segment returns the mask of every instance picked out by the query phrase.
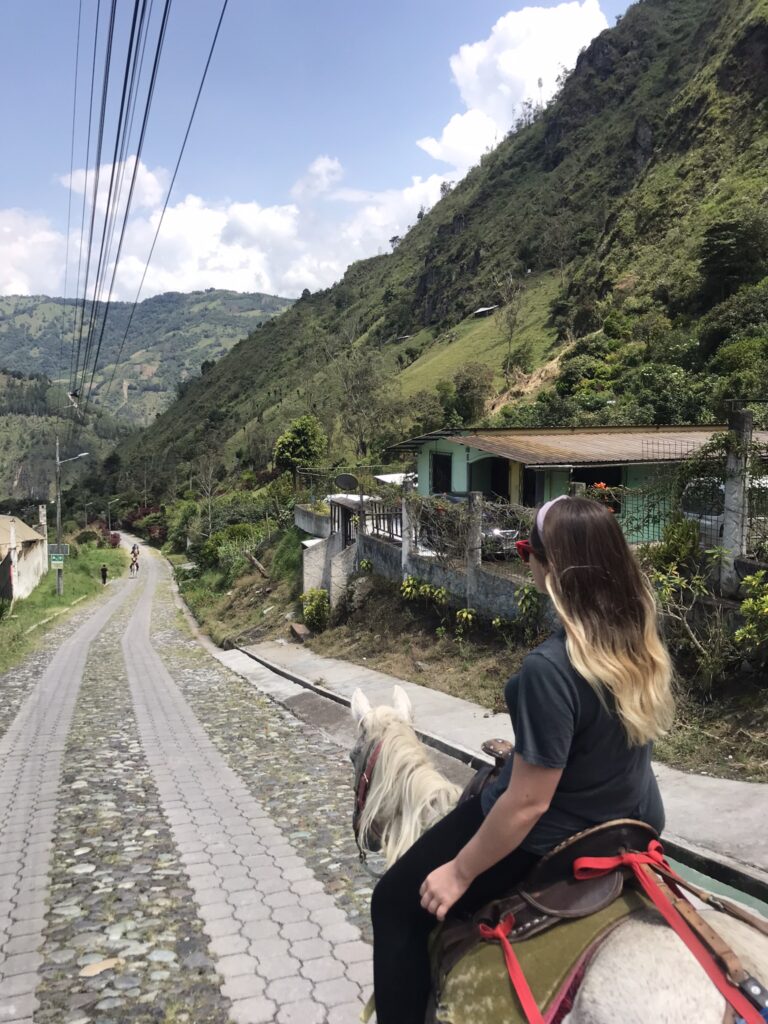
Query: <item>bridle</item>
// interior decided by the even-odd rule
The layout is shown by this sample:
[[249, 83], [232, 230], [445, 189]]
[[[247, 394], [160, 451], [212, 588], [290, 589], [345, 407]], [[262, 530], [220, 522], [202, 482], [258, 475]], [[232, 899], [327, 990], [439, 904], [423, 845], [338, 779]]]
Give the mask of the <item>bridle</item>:
[[372, 870], [367, 863], [367, 851], [376, 852], [381, 846], [381, 836], [373, 823], [361, 837], [360, 823], [365, 807], [375, 768], [383, 746], [383, 740], [372, 740], [367, 747], [363, 756], [360, 761], [360, 770], [354, 779], [355, 803], [353, 815], [353, 829], [361, 863], [368, 873], [377, 878], [382, 876]]

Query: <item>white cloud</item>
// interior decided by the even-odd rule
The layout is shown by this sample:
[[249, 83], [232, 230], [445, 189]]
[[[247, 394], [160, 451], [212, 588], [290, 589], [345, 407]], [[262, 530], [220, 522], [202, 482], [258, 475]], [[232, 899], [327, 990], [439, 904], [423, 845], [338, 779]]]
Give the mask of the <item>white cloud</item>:
[[453, 115], [444, 128], [439, 140], [431, 137], [421, 138], [416, 144], [436, 159], [448, 163], [459, 171], [464, 171], [474, 164], [482, 153], [498, 144], [503, 135], [495, 121], [479, 109], [472, 109], [464, 113]]
[[[138, 167], [131, 202], [132, 209], [146, 208], [151, 209], [161, 204], [164, 199], [169, 179], [168, 171], [160, 167], [152, 171], [140, 160]], [[113, 188], [113, 197], [119, 193], [122, 199], [121, 212], [128, 195], [136, 159], [135, 155], [131, 155], [124, 161], [115, 165], [114, 177], [112, 164], [102, 164], [99, 174], [96, 205], [98, 212], [105, 212], [111, 183]], [[70, 175], [61, 176], [58, 180], [64, 187], [69, 188], [71, 183], [72, 191], [79, 195], [86, 194], [88, 204], [90, 208], [94, 184], [94, 168], [76, 170]]]
[[[305, 288], [315, 291], [340, 279], [349, 263], [389, 249], [388, 238], [404, 234], [422, 206], [431, 207], [439, 198], [441, 183], [460, 176], [506, 134], [524, 99], [539, 100], [538, 79], [542, 79], [541, 98], [546, 100], [554, 91], [561, 66], [572, 67], [580, 49], [608, 25], [597, 0], [571, 0], [554, 7], [527, 7], [499, 18], [486, 39], [462, 46], [449, 63], [465, 109], [453, 115], [438, 136], [419, 139], [417, 144], [431, 156], [447, 165], [445, 173], [413, 178], [405, 187], [379, 190], [341, 184], [345, 173], [339, 158], [322, 153], [314, 158], [290, 189], [289, 202], [265, 206], [250, 198], [237, 202], [193, 195], [184, 196], [168, 207], [141, 297], [169, 290], [185, 291], [213, 287], [296, 296]], [[0, 293], [62, 293], [65, 237], [43, 216], [15, 209], [0, 211]], [[115, 298], [133, 300], [141, 279], [170, 177], [167, 170], [139, 164], [130, 220], [116, 280]], [[71, 176], [75, 193], [90, 195], [93, 175], [81, 169]], [[112, 167], [106, 164], [101, 168], [97, 210], [104, 211]], [[73, 256], [80, 243], [72, 234], [68, 291], [74, 292]], [[136, 159], [131, 156], [122, 169], [126, 187]], [[57, 179], [69, 188], [69, 175]]]
[[291, 195], [297, 199], [317, 196], [326, 192], [339, 182], [343, 176], [343, 168], [339, 160], [325, 155], [320, 155], [310, 164], [305, 173], [294, 185], [291, 190]]
[[496, 23], [487, 39], [462, 46], [450, 61], [453, 77], [468, 111], [452, 116], [439, 138], [427, 137], [417, 141], [419, 146], [436, 159], [442, 160], [462, 172], [478, 159], [487, 148], [507, 133], [525, 100], [546, 101], [554, 94], [560, 69], [573, 67], [580, 50], [609, 25], [597, 0], [572, 0], [550, 8], [528, 7], [504, 15]]
[[19, 294], [60, 293], [63, 287], [63, 267], [65, 248], [65, 237], [54, 229], [46, 217], [15, 208], [0, 210], [0, 295]]

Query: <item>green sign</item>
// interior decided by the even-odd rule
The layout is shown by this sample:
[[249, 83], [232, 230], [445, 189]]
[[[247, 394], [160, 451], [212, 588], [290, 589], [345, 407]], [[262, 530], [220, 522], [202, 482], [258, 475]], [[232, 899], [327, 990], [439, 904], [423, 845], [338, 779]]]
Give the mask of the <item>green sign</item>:
[[64, 560], [65, 556], [62, 554], [57, 554], [55, 553], [50, 555], [51, 567], [63, 568], [64, 564]]

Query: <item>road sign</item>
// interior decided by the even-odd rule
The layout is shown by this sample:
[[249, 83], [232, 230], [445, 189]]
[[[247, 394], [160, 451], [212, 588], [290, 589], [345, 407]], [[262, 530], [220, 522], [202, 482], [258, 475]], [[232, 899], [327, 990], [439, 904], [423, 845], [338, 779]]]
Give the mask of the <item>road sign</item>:
[[51, 568], [63, 568], [64, 564], [64, 554], [54, 553], [50, 555]]
[[54, 544], [49, 544], [49, 554], [54, 555], [52, 554], [69, 555], [70, 553], [70, 546], [68, 543], [58, 544], [52, 543]]

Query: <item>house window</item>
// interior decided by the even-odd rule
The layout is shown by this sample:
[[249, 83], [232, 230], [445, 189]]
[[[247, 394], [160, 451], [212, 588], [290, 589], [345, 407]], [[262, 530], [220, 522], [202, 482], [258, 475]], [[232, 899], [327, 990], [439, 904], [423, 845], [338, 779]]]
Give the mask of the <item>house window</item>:
[[449, 493], [451, 491], [452, 477], [452, 454], [432, 452], [430, 458], [431, 482], [431, 492], [435, 494]]

